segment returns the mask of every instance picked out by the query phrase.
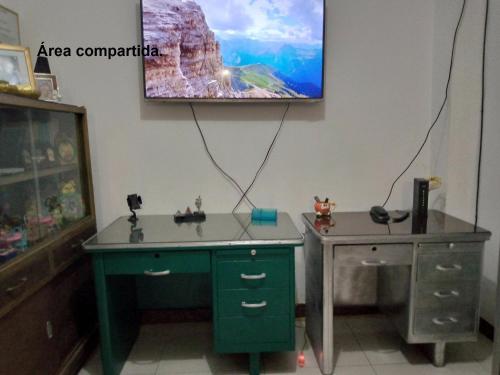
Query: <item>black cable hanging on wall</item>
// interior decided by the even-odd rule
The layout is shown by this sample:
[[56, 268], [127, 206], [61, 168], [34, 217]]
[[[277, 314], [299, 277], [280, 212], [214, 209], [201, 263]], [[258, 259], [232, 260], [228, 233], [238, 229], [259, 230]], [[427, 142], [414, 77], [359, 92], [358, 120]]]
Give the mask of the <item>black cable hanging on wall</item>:
[[475, 217], [475, 227], [478, 227], [479, 214], [480, 192], [481, 183], [482, 161], [483, 152], [484, 130], [484, 121], [485, 99], [486, 94], [485, 89], [486, 68], [487, 46], [488, 27], [489, 19], [489, 0], [486, 0], [485, 9], [483, 39], [482, 62], [482, 88], [481, 105], [480, 128], [479, 153], [478, 157], [477, 178], [476, 194]]
[[462, 6], [459, 18], [454, 32], [448, 77], [446, 86], [445, 91], [445, 95], [441, 106], [435, 119], [430, 127], [427, 132], [423, 142], [415, 155], [410, 162], [405, 168], [401, 174], [396, 178], [392, 184], [389, 192], [387, 197], [385, 201], [381, 206], [385, 208], [391, 197], [395, 186], [399, 180], [403, 177], [417, 159], [421, 153], [427, 142], [432, 131], [438, 122], [445, 107], [448, 100], [449, 95], [449, 91], [452, 75], [454, 63], [456, 48], [458, 32], [462, 23], [463, 18], [467, 0], [463, 0]]
[[216, 169], [242, 193], [242, 196], [234, 207], [232, 213], [234, 214], [241, 203], [245, 200], [254, 208], [256, 208], [255, 204], [249, 199], [248, 194], [253, 187], [258, 177], [264, 168], [269, 159], [278, 137], [284, 125], [287, 114], [290, 108], [291, 103], [288, 103], [282, 116], [280, 124], [275, 134], [263, 160], [258, 169], [252, 181], [245, 191], [236, 180], [231, 176], [217, 163], [210, 150], [203, 132], [199, 123], [193, 103], [189, 103], [195, 123], [201, 137], [205, 150]]

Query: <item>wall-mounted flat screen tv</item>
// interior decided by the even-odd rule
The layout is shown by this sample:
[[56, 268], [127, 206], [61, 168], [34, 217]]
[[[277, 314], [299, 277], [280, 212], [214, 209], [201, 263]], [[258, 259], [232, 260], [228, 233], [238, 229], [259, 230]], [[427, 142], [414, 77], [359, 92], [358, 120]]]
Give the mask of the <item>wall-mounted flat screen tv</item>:
[[324, 86], [324, 36], [325, 0], [142, 0], [142, 34], [144, 47], [156, 48], [159, 53], [143, 57], [145, 99], [184, 101], [297, 101], [318, 100], [323, 98]]

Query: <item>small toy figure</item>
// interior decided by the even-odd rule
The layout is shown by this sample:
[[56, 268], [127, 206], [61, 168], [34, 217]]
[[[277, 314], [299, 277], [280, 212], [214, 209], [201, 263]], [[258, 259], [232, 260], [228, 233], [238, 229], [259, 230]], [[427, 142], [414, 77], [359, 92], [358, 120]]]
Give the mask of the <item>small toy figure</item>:
[[83, 202], [81, 194], [76, 191], [76, 183], [74, 180], [70, 180], [62, 184], [61, 191], [60, 201], [62, 209], [62, 215], [65, 220], [70, 221], [74, 221], [82, 218], [84, 214], [83, 209]]
[[200, 210], [201, 208], [202, 200], [200, 195], [195, 201], [195, 205], [198, 211], [192, 212], [191, 207], [187, 207], [185, 212], [183, 213], [179, 212], [178, 210], [174, 216], [174, 220], [176, 223], [189, 222], [201, 222], [206, 220], [206, 216], [204, 212]]
[[52, 217], [54, 221], [56, 226], [60, 228], [63, 224], [64, 216], [63, 218], [62, 210], [62, 206], [57, 196], [50, 196], [52, 197], [48, 197], [45, 201], [45, 205], [48, 209], [50, 214]]
[[317, 217], [329, 217], [331, 216], [331, 212], [335, 209], [336, 205], [333, 201], [331, 202], [330, 202], [328, 197], [323, 201], [320, 200], [318, 196], [314, 197], [316, 204], [315, 202], [314, 209]]

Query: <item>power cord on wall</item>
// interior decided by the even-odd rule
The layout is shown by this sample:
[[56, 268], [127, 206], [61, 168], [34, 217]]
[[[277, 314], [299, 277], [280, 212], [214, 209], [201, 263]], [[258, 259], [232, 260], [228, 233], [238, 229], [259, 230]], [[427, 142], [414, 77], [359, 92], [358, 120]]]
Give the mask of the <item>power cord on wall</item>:
[[285, 122], [286, 116], [290, 108], [290, 103], [288, 103], [282, 116], [280, 125], [267, 151], [264, 159], [256, 173], [251, 183], [235, 206], [232, 211], [234, 213], [245, 198], [247, 198], [247, 195], [254, 185], [258, 177], [262, 171], [266, 164], [269, 158], [273, 148]]
[[196, 112], [192, 103], [189, 103], [196, 126], [200, 134], [205, 149], [211, 161], [219, 172], [235, 186], [242, 194], [240, 199], [233, 209], [232, 214], [236, 211], [240, 204], [245, 200], [254, 208], [256, 208], [255, 204], [249, 199], [248, 194], [253, 187], [258, 177], [264, 168], [269, 158], [276, 143], [278, 137], [284, 125], [286, 116], [290, 108], [290, 103], [288, 103], [282, 116], [280, 126], [279, 126], [267, 151], [264, 159], [256, 173], [251, 183], [246, 190], [243, 190], [237, 181], [231, 176], [218, 164], [210, 151], [203, 132], [199, 124], [197, 117]]
[[204, 134], [199, 124], [193, 104], [189, 103], [193, 116], [196, 125], [202, 139], [203, 144], [206, 152], [217, 170], [236, 187], [237, 187], [239, 191], [243, 194], [250, 205], [255, 208], [256, 207], [250, 199], [246, 196], [244, 191], [235, 179], [226, 172], [225, 172], [223, 168], [219, 166], [219, 165], [214, 158], [208, 147]]
[[489, 0], [486, 0], [485, 8], [484, 27], [483, 35], [482, 66], [482, 85], [481, 108], [480, 130], [479, 151], [478, 161], [477, 176], [477, 182], [475, 216], [475, 225], [477, 228], [479, 217], [479, 210], [480, 192], [481, 182], [482, 162], [483, 148], [484, 126], [485, 93], [486, 63], [486, 58], [487, 38], [488, 32], [489, 10]]
[[460, 14], [455, 30], [453, 39], [449, 70], [447, 82], [445, 90], [445, 95], [441, 106], [435, 119], [430, 127], [427, 132], [424, 140], [417, 152], [410, 162], [400, 175], [396, 178], [392, 184], [388, 195], [385, 201], [382, 206], [385, 208], [391, 197], [395, 186], [399, 180], [403, 177], [417, 159], [420, 154], [425, 146], [434, 127], [435, 127], [439, 120], [448, 100], [449, 95], [449, 91], [452, 75], [453, 70], [457, 39], [459, 29], [463, 19], [465, 7], [466, 7], [467, 0], [463, 0], [462, 6]]

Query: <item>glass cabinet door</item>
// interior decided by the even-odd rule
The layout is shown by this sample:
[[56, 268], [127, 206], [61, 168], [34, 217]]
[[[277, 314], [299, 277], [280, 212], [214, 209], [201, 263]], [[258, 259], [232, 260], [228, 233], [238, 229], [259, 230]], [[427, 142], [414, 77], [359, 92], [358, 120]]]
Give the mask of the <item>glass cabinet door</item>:
[[0, 267], [11, 259], [28, 251], [45, 239], [68, 228], [90, 214], [83, 135], [82, 116], [74, 113], [8, 107], [0, 108]]

